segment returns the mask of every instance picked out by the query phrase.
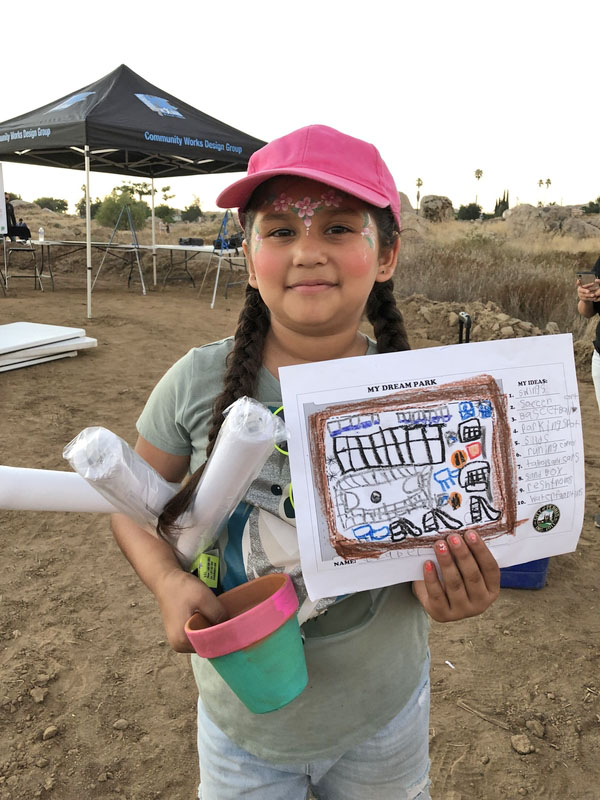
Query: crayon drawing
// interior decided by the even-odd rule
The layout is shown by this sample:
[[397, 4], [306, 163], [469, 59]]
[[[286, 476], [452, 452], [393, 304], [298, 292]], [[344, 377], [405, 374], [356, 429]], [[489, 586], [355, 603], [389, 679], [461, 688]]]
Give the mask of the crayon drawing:
[[453, 530], [463, 533], [474, 528], [484, 539], [514, 532], [516, 517], [516, 473], [513, 444], [506, 412], [507, 401], [494, 378], [486, 374], [432, 388], [411, 389], [380, 397], [326, 407], [308, 416], [311, 466], [330, 541], [337, 554], [346, 559], [375, 558], [393, 550], [412, 550], [430, 545]]

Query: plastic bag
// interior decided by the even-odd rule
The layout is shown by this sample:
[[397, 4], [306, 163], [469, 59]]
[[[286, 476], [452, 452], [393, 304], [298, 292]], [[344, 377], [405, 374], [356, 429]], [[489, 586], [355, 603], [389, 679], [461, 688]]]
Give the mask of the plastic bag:
[[181, 485], [168, 482], [130, 447], [128, 443], [106, 428], [100, 427], [88, 427], [77, 436], [63, 449], [63, 456], [77, 473], [107, 500], [142, 526], [148, 526], [155, 530], [158, 519], [165, 505], [179, 489]]

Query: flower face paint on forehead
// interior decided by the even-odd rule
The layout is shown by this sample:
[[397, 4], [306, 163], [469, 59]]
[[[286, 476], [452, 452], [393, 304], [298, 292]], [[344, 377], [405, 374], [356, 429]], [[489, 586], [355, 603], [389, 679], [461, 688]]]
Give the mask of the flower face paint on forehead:
[[312, 223], [312, 218], [316, 212], [326, 208], [339, 208], [343, 200], [342, 196], [337, 193], [335, 189], [328, 189], [320, 195], [319, 199], [308, 196], [296, 199], [292, 197], [285, 191], [281, 192], [276, 198], [271, 197], [267, 199], [265, 205], [272, 206], [275, 211], [282, 212], [290, 211], [296, 214], [301, 219], [302, 219], [306, 229], [307, 236]]

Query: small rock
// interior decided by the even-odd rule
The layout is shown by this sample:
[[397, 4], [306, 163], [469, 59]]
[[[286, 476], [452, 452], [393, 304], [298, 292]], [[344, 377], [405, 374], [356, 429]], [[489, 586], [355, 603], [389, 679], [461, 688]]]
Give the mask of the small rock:
[[501, 335], [506, 338], [510, 338], [514, 337], [514, 331], [512, 327], [510, 325], [506, 325], [506, 326], [501, 327], [500, 332]]
[[535, 748], [534, 747], [527, 736], [523, 734], [519, 734], [511, 736], [511, 745], [514, 750], [518, 753], [524, 755], [534, 752]]
[[520, 787], [518, 791], [518, 794], [521, 796], [526, 796], [528, 793], [526, 788], [522, 787]]
[[483, 764], [487, 764], [490, 762], [490, 758], [488, 755], [484, 755], [481, 759], [481, 763]]
[[545, 727], [539, 720], [535, 719], [527, 720], [525, 724], [527, 729], [535, 736], [538, 738], [544, 738], [545, 734]]
[[425, 320], [428, 324], [432, 324], [432, 318], [430, 310], [425, 306], [424, 306], [419, 309], [419, 313]]
[[44, 673], [39, 673], [36, 677], [34, 681], [35, 684], [39, 686], [45, 686], [48, 682], [50, 680], [50, 676]]
[[458, 315], [454, 312], [450, 312], [448, 316], [448, 326], [451, 327], [455, 327], [458, 325], [459, 319]]
[[12, 631], [12, 637], [15, 638], [15, 639], [20, 637], [21, 635], [21, 634], [20, 630], [16, 629]]
[[54, 738], [58, 732], [58, 728], [54, 725], [49, 725], [44, 731], [41, 738], [45, 741]]
[[29, 692], [35, 703], [41, 703], [44, 701], [45, 697], [48, 693], [48, 688], [42, 688], [34, 687]]
[[50, 761], [46, 758], [42, 757], [38, 759], [37, 759], [35, 763], [38, 768], [44, 768], [48, 766], [49, 762]]
[[113, 723], [113, 729], [117, 730], [122, 731], [126, 730], [129, 726], [128, 720], [121, 718], [119, 719]]
[[55, 784], [55, 780], [54, 778], [50, 776], [44, 782], [43, 786], [46, 791], [51, 791]]
[[547, 692], [546, 695], [547, 698], [551, 700], [554, 700], [555, 698], [555, 694], [552, 692]]
[[549, 321], [546, 326], [545, 331], [546, 333], [551, 334], [559, 334], [560, 330], [558, 324], [552, 321]]

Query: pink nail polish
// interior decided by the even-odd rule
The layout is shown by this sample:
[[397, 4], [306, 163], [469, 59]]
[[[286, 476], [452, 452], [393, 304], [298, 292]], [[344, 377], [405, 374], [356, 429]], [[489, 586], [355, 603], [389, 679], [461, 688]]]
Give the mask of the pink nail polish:
[[430, 561], [426, 561], [425, 564], [425, 568], [427, 572], [432, 572], [434, 568], [434, 566], [432, 562]]
[[460, 545], [461, 540], [459, 536], [454, 535], [450, 537], [450, 541], [452, 545], [456, 547]]
[[440, 552], [444, 553], [447, 552], [448, 549], [446, 544], [442, 541], [443, 542], [439, 542], [437, 546], [439, 551]]
[[474, 542], [473, 543], [477, 541], [477, 535], [473, 532], [469, 532], [468, 534], [468, 538], [470, 542]]

